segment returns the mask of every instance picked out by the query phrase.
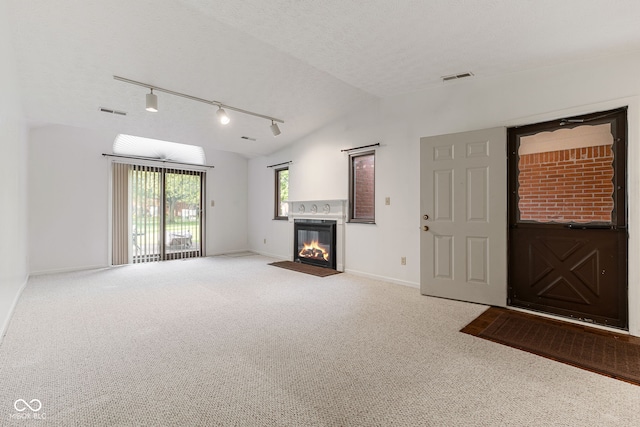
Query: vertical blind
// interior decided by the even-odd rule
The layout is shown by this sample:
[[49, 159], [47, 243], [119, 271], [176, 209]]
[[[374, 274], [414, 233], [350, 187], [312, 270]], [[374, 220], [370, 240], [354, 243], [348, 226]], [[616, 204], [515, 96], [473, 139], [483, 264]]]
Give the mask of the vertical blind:
[[196, 257], [202, 256], [203, 235], [202, 224], [202, 202], [204, 171], [191, 171], [143, 165], [113, 163], [113, 248], [112, 261], [114, 265]]
[[129, 246], [130, 239], [128, 213], [129, 187], [128, 183], [129, 165], [117, 163], [113, 163], [113, 171], [112, 175], [113, 179], [112, 188], [113, 197], [112, 210], [112, 265], [118, 265], [130, 263], [129, 252]]

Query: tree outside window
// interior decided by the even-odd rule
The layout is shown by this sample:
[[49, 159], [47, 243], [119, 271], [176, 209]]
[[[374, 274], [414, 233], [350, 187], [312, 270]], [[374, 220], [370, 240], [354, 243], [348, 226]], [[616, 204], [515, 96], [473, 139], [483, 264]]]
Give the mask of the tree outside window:
[[288, 202], [289, 173], [288, 167], [275, 170], [275, 219], [288, 219], [288, 210], [289, 206]]

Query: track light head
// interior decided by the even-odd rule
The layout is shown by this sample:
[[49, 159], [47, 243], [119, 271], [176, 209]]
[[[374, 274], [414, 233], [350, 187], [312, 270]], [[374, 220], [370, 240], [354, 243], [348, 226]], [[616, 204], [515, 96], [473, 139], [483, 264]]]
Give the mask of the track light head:
[[150, 88], [151, 92], [150, 93], [146, 95], [146, 110], [150, 112], [157, 112], [158, 110], [158, 104], [157, 95], [153, 94], [153, 88]]
[[219, 108], [216, 113], [221, 124], [225, 125], [229, 123], [230, 121], [230, 119], [224, 109], [222, 109], [219, 105]]
[[271, 124], [270, 128], [274, 136], [275, 137], [279, 135], [280, 135], [281, 132], [277, 124], [272, 120], [272, 124]]

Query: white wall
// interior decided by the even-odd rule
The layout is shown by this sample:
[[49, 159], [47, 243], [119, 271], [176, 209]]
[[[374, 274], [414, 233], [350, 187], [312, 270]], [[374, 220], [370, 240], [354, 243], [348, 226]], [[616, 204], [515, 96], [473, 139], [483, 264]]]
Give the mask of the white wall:
[[[275, 182], [274, 169], [267, 166], [289, 161], [291, 157], [291, 150], [287, 148], [272, 156], [254, 158], [249, 161], [248, 176], [249, 183], [248, 194], [248, 245], [254, 251], [277, 258], [286, 258], [288, 248], [294, 244], [290, 240], [290, 228], [288, 222], [284, 220], [273, 220], [275, 212], [274, 201], [274, 190]], [[290, 201], [293, 188], [290, 182]], [[293, 168], [290, 164], [290, 173]]]
[[0, 342], [5, 332], [14, 307], [28, 277], [27, 241], [28, 237], [27, 220], [28, 205], [25, 195], [27, 188], [27, 129], [23, 119], [22, 108], [18, 91], [19, 84], [16, 70], [12, 67], [15, 63], [14, 54], [10, 44], [9, 24], [6, 20], [5, 2], [0, 0], [0, 74], [0, 147], [2, 147], [2, 158], [0, 166], [0, 197], [2, 201], [0, 211], [0, 224], [4, 224], [0, 241]]
[[[206, 226], [206, 254], [210, 256], [223, 253], [243, 251], [248, 250], [247, 216], [248, 212], [248, 159], [234, 153], [212, 150], [204, 147], [208, 165], [216, 166], [207, 172], [207, 199], [205, 204]], [[210, 207], [213, 199], [214, 206]]]
[[29, 142], [29, 223], [30, 235], [29, 244], [31, 273], [52, 272], [86, 268], [103, 267], [108, 264], [108, 162], [100, 154], [110, 152], [116, 134], [57, 125], [49, 125], [31, 130]]
[[[255, 158], [250, 161], [249, 185], [250, 214], [249, 218], [250, 242], [252, 250], [279, 258], [286, 259], [293, 243], [290, 227], [286, 222], [273, 220], [274, 172], [267, 165], [290, 161], [289, 199], [296, 200], [348, 199], [348, 154], [341, 152], [342, 149], [383, 142], [376, 154], [376, 224], [345, 224], [345, 251], [346, 267], [348, 271], [417, 287], [417, 277], [419, 273], [418, 252], [411, 252], [405, 242], [412, 239], [418, 242], [412, 221], [396, 219], [409, 213], [406, 206], [406, 200], [417, 191], [418, 181], [409, 184], [408, 177], [409, 170], [401, 165], [408, 158], [405, 146], [389, 144], [382, 135], [386, 130], [381, 118], [380, 103], [374, 102], [305, 138], [301, 141], [268, 157]], [[407, 258], [407, 266], [401, 266], [399, 259], [403, 256]], [[391, 197], [391, 205], [384, 206], [384, 197]]]
[[[636, 229], [640, 196], [638, 192], [640, 157], [638, 130], [639, 118], [637, 98], [640, 91], [640, 54], [630, 54], [543, 68], [491, 78], [474, 77], [466, 81], [452, 82], [425, 91], [382, 100], [376, 105], [370, 105], [304, 138], [283, 152], [250, 161], [249, 177], [250, 209], [272, 211], [273, 179], [264, 165], [293, 160], [290, 175], [291, 199], [347, 198], [347, 158], [339, 149], [379, 142], [383, 143], [376, 155], [376, 225], [348, 224], [346, 239], [346, 270], [418, 287], [420, 277], [419, 258], [420, 195], [419, 188], [419, 141], [421, 137], [493, 127], [532, 123], [573, 114], [584, 113], [631, 104], [629, 112], [629, 181], [631, 234], [629, 260], [638, 259], [640, 231]], [[285, 258], [289, 242], [281, 243], [277, 237], [274, 245], [262, 245], [262, 236], [276, 236], [283, 232], [281, 225], [269, 219], [271, 214], [252, 212], [249, 218], [252, 237], [249, 242], [251, 249]], [[631, 330], [640, 335], [640, 275], [631, 261], [630, 274]], [[407, 256], [407, 266], [400, 266], [400, 256]], [[391, 206], [384, 206], [384, 197], [391, 197]]]
[[[109, 195], [110, 161], [101, 153], [111, 153], [116, 132], [96, 131], [59, 125], [50, 125], [31, 130], [29, 141], [29, 248], [31, 273], [38, 273], [102, 267], [109, 265]], [[230, 251], [246, 250], [247, 196], [247, 160], [236, 154], [205, 149], [208, 163], [217, 167], [207, 172], [207, 206], [214, 200], [216, 206], [206, 208], [206, 253], [210, 255]]]

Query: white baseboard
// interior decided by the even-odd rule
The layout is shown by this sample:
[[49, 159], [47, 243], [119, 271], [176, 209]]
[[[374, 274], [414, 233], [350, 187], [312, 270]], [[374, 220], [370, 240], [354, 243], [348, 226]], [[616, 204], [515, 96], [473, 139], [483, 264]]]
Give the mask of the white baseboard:
[[418, 283], [406, 281], [378, 275], [352, 270], [347, 268], [344, 272], [358, 276], [374, 279], [391, 283], [405, 286], [418, 289], [420, 288], [420, 284]]
[[284, 256], [280, 254], [275, 254], [262, 251], [258, 251], [252, 250], [252, 252], [254, 252], [260, 255], [268, 257], [273, 258], [280, 260], [291, 260], [288, 256]]
[[28, 274], [23, 282], [20, 286], [18, 291], [15, 296], [5, 318], [0, 325], [0, 345], [1, 345], [5, 335], [6, 335], [8, 328], [16, 306], [19, 299], [29, 280]]
[[235, 250], [219, 251], [211, 253], [207, 253], [205, 257], [210, 257], [223, 255], [228, 254], [240, 253], [245, 252], [255, 252], [248, 249], [237, 249]]
[[52, 274], [66, 273], [71, 272], [92, 270], [103, 269], [113, 267], [108, 265], [96, 265], [94, 266], [74, 267], [59, 269], [46, 270], [36, 271], [30, 272], [30, 276], [38, 276]]

